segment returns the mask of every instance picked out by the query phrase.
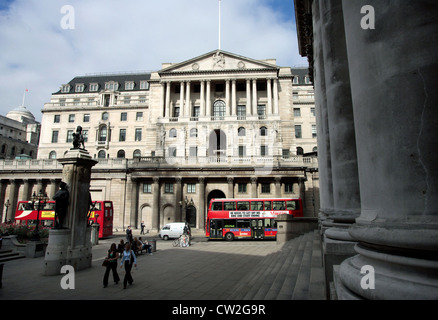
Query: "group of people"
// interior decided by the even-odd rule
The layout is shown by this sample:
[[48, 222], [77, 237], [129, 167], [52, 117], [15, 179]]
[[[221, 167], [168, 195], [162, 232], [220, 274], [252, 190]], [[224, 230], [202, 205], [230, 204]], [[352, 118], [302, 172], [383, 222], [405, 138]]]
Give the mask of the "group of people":
[[151, 256], [152, 254], [151, 250], [152, 246], [148, 244], [146, 239], [143, 243], [140, 236], [139, 239], [133, 238], [131, 229], [129, 226], [127, 230], [126, 244], [122, 238], [118, 246], [114, 243], [112, 243], [105, 261], [106, 268], [103, 281], [103, 286], [105, 289], [108, 285], [109, 275], [112, 270], [113, 276], [113, 280], [117, 285], [120, 280], [117, 270], [117, 262], [120, 256], [120, 268], [125, 268], [125, 275], [123, 281], [123, 286], [125, 290], [128, 283], [132, 286], [133, 280], [131, 272], [133, 264], [137, 268], [137, 263], [136, 254], [139, 250], [146, 249]]

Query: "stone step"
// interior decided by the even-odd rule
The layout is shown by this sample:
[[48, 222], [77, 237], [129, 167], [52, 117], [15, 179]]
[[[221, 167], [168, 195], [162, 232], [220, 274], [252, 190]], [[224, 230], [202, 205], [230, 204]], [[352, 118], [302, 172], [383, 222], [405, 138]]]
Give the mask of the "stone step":
[[0, 250], [0, 263], [2, 263], [13, 260], [25, 258], [25, 257], [23, 254], [9, 250]]

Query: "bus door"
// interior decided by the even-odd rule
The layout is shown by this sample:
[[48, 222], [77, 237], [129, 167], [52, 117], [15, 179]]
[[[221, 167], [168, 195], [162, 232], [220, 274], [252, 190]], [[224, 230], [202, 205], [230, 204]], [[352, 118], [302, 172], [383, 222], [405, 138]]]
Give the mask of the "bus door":
[[264, 238], [264, 234], [263, 219], [253, 219], [251, 220], [251, 224], [252, 234], [254, 239], [262, 239]]
[[222, 220], [216, 219], [212, 219], [210, 222], [210, 238], [213, 239], [222, 239], [223, 237], [223, 229], [224, 221]]

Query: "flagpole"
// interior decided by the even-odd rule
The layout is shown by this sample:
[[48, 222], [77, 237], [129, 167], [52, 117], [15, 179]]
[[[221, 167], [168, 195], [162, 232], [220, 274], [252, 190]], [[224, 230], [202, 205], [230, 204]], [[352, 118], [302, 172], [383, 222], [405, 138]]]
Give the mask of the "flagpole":
[[221, 0], [219, 0], [219, 32], [218, 45], [218, 49], [221, 50]]
[[23, 97], [22, 106], [25, 106], [25, 103], [24, 105], [25, 101], [25, 97], [27, 89], [25, 89], [24, 92]]

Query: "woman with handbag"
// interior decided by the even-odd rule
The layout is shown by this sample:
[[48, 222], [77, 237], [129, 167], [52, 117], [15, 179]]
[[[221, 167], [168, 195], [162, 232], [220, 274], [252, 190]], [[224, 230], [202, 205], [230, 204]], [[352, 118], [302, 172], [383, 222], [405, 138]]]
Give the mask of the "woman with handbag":
[[130, 243], [126, 243], [125, 248], [125, 249], [122, 254], [121, 259], [121, 263], [120, 265], [122, 269], [123, 264], [125, 268], [124, 287], [125, 290], [128, 282], [131, 286], [133, 282], [133, 279], [131, 273], [132, 265], [134, 264], [135, 268], [137, 265], [136, 258], [135, 254], [133, 250], [131, 250], [131, 246]]
[[118, 276], [117, 269], [117, 260], [119, 256], [116, 245], [117, 244], [113, 243], [108, 251], [108, 255], [106, 259], [104, 261], [102, 265], [102, 266], [106, 267], [106, 271], [105, 272], [103, 282], [103, 287], [106, 288], [108, 284], [109, 275], [111, 270], [112, 270], [113, 274], [113, 279], [116, 285], [120, 281], [119, 274]]

